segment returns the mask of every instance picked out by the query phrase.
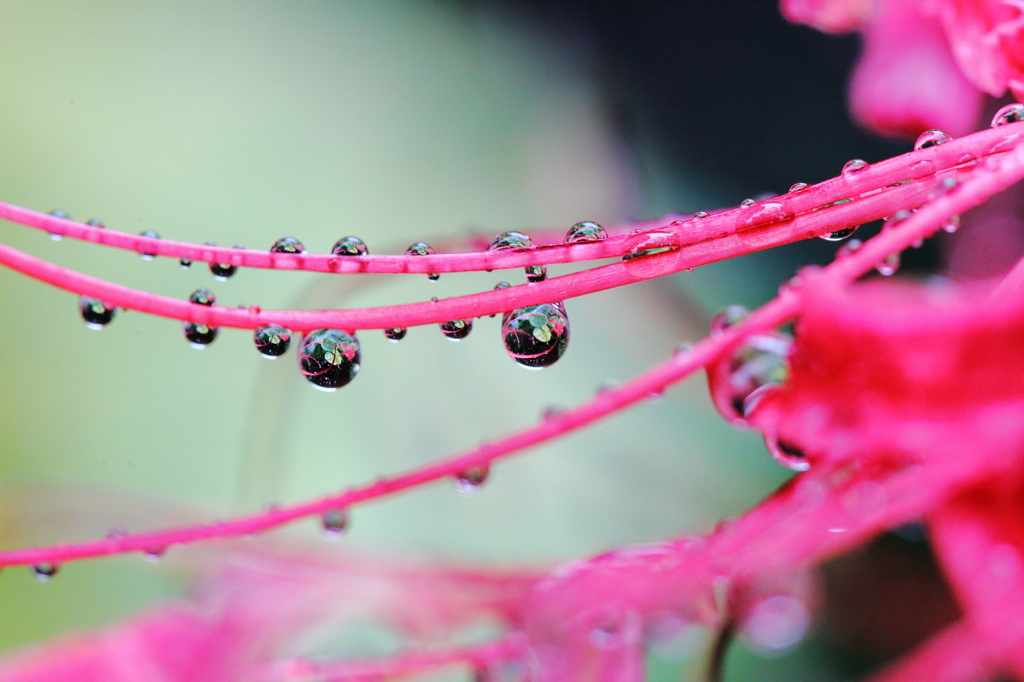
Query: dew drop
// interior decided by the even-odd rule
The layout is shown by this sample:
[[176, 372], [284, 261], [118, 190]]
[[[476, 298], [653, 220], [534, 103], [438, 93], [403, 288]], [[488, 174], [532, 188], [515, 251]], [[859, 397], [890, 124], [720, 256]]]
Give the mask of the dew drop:
[[996, 113], [992, 120], [990, 127], [994, 128], [1003, 126], [1012, 123], [1024, 120], [1024, 104], [1018, 103], [1013, 103], [1000, 108]]
[[[512, 250], [517, 251], [534, 249], [531, 239], [522, 232], [510, 231], [499, 234], [492, 239], [488, 247], [487, 251], [499, 251]], [[546, 280], [547, 268], [543, 265], [531, 265], [524, 268], [527, 280], [531, 282], [540, 282]]]
[[467, 337], [472, 330], [473, 325], [472, 320], [456, 320], [438, 324], [445, 337], [453, 341], [458, 341]]
[[291, 237], [283, 237], [275, 242], [270, 249], [270, 253], [301, 254], [306, 253], [305, 247], [298, 239]]
[[913, 215], [913, 211], [907, 210], [901, 210], [886, 218], [883, 226], [883, 230], [894, 228], [905, 221]]
[[126, 536], [128, 535], [128, 530], [121, 526], [116, 526], [109, 529], [105, 537], [109, 539], [114, 539]]
[[725, 377], [729, 400], [735, 414], [746, 417], [748, 409], [753, 409], [753, 401], [748, 406], [747, 401], [763, 398], [767, 391], [764, 386], [783, 384], [788, 376], [788, 357], [792, 343], [792, 337], [780, 331], [756, 333], [746, 338], [729, 359]]
[[117, 308], [98, 299], [82, 295], [79, 298], [79, 307], [80, 313], [88, 328], [94, 330], [98, 330], [102, 329], [114, 319]]
[[947, 143], [951, 141], [953, 137], [942, 131], [933, 129], [923, 132], [917, 139], [914, 146], [915, 151]]
[[507, 353], [521, 366], [531, 369], [542, 369], [555, 363], [562, 357], [569, 343], [570, 325], [562, 302], [529, 306], [506, 313], [503, 318], [502, 329], [502, 337]]
[[454, 484], [457, 491], [465, 495], [473, 495], [486, 481], [489, 474], [489, 465], [485, 464], [479, 464], [470, 466], [456, 474]]
[[392, 328], [384, 329], [384, 335], [390, 342], [396, 343], [404, 338], [407, 333], [407, 328], [399, 327], [394, 327]]
[[317, 329], [304, 335], [298, 355], [300, 371], [315, 388], [325, 391], [335, 391], [352, 381], [360, 368], [360, 346], [356, 335], [335, 329]]
[[88, 226], [97, 228], [102, 229], [106, 228], [105, 224], [101, 219], [93, 218], [84, 223]]
[[152, 547], [144, 550], [143, 553], [145, 561], [155, 564], [160, 562], [166, 552], [167, 547]]
[[720, 336], [727, 328], [731, 327], [740, 322], [749, 315], [749, 311], [744, 306], [738, 305], [730, 305], [716, 313], [713, 317], [711, 321], [710, 329], [712, 337]]
[[[225, 281], [232, 277], [237, 272], [237, 267], [228, 263], [210, 263], [209, 266], [210, 271], [214, 278], [219, 281]], [[235, 244], [234, 249], [245, 249], [242, 245]], [[213, 242], [207, 242], [206, 245], [210, 246], [214, 246]]]
[[495, 290], [499, 290], [511, 287], [512, 286], [509, 282], [505, 281], [501, 281], [495, 285], [493, 289]]
[[254, 331], [254, 343], [257, 350], [262, 356], [268, 359], [275, 359], [286, 353], [290, 346], [292, 333], [288, 328], [275, 324], [259, 326]]
[[851, 255], [861, 248], [864, 243], [858, 239], [851, 239], [850, 241], [843, 245], [837, 250], [836, 257], [837, 260], [845, 258]]
[[541, 282], [545, 280], [547, 276], [547, 269], [546, 265], [531, 265], [524, 268], [526, 275], [527, 281], [532, 283]]
[[756, 203], [754, 199], [750, 198], [747, 198], [742, 201], [741, 200], [740, 206], [745, 208], [753, 205]]
[[775, 460], [787, 468], [799, 472], [806, 471], [810, 468], [810, 464], [807, 460], [805, 453], [799, 448], [794, 445], [778, 439], [774, 434], [765, 433], [765, 445], [769, 452]]
[[899, 268], [900, 264], [900, 253], [895, 253], [889, 255], [875, 266], [875, 269], [883, 276], [891, 276], [895, 274]]
[[[139, 234], [139, 236], [154, 239], [159, 239], [162, 237], [155, 230], [145, 230]], [[144, 260], [153, 260], [157, 254], [146, 252], [141, 250], [139, 251], [140, 257]]]
[[38, 563], [32, 567], [32, 571], [36, 580], [41, 583], [47, 583], [55, 576], [59, 568], [56, 563]]
[[186, 257], [182, 257], [179, 259], [179, 263], [182, 269], [185, 270], [189, 269], [192, 264], [192, 260]]
[[[203, 349], [217, 338], [219, 328], [204, 324], [186, 321], [182, 323], [184, 335], [193, 348]], [[212, 306], [215, 302], [215, 295], [209, 289], [201, 288], [190, 294], [189, 300], [192, 304], [207, 306]]]
[[[65, 211], [57, 209], [49, 212], [49, 215], [53, 217], [65, 220], [71, 220], [70, 215]], [[55, 233], [48, 233], [49, 238], [54, 241], [60, 241], [63, 239], [63, 235]]]
[[821, 235], [820, 236], [821, 239], [834, 242], [846, 240], [858, 231], [859, 226], [851, 226], [853, 227], [846, 228]]
[[957, 214], [952, 216], [943, 224], [942, 229], [946, 232], [951, 234], [956, 232], [959, 228], [961, 223], [961, 218], [959, 214]]
[[743, 636], [754, 649], [769, 655], [777, 655], [781, 651], [792, 648], [802, 640], [810, 623], [810, 616], [807, 606], [799, 600], [789, 595], [777, 595], [762, 601], [752, 609], [743, 626]]
[[349, 524], [349, 517], [347, 509], [332, 509], [323, 513], [321, 517], [321, 522], [325, 538], [330, 541], [335, 541], [341, 537], [347, 529]]
[[795, 193], [803, 191], [808, 188], [808, 184], [803, 182], [797, 182], [792, 185], [789, 189], [789, 193]]
[[[409, 256], [416, 256], [431, 255], [435, 253], [434, 249], [428, 244], [424, 242], [417, 242], [407, 247], [405, 254]], [[436, 273], [429, 273], [427, 276], [429, 281], [435, 282], [440, 279], [440, 275]]]
[[608, 235], [606, 231], [602, 226], [595, 222], [589, 221], [583, 221], [575, 224], [567, 231], [564, 242], [572, 244], [597, 242], [606, 239]]
[[541, 416], [544, 421], [557, 418], [567, 412], [569, 408], [561, 404], [550, 404], [543, 408]]
[[692, 215], [694, 220], [699, 219], [707, 218], [709, 215], [709, 213], [704, 211], [699, 211]]
[[368, 249], [365, 243], [357, 237], [353, 236], [348, 236], [339, 240], [333, 247], [331, 252], [333, 255], [346, 256], [364, 256], [368, 254]]
[[842, 171], [842, 175], [847, 176], [852, 176], [864, 170], [869, 164], [865, 161], [861, 159], [853, 159], [844, 164]]

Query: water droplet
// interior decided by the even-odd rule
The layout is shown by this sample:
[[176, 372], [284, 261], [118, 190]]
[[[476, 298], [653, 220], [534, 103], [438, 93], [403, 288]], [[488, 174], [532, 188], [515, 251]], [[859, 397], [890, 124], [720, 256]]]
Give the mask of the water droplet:
[[334, 391], [344, 386], [353, 380], [360, 368], [361, 355], [359, 342], [355, 335], [336, 329], [318, 329], [305, 334], [298, 354], [300, 371], [315, 388], [326, 391]]
[[954, 138], [942, 131], [933, 129], [923, 132], [917, 139], [914, 146], [914, 150], [920, 150], [950, 142]]
[[349, 517], [347, 509], [331, 509], [323, 513], [321, 517], [322, 526], [325, 538], [330, 541], [335, 541], [341, 537], [347, 529], [349, 524]]
[[727, 328], [731, 327], [740, 322], [749, 315], [749, 311], [744, 306], [738, 305], [730, 305], [716, 313], [713, 317], [711, 321], [710, 329], [712, 337], [720, 336]]
[[795, 193], [800, 192], [807, 189], [809, 185], [803, 182], [797, 182], [792, 185], [789, 189], [789, 193]]
[[[531, 239], [522, 232], [510, 231], [499, 234], [492, 239], [488, 247], [487, 251], [522, 250], [529, 250], [534, 248]], [[542, 265], [525, 266], [526, 279], [530, 282], [539, 282], [546, 279], [547, 267]]]
[[1000, 108], [996, 113], [991, 122], [991, 127], [994, 128], [1017, 122], [1024, 120], [1024, 104], [1018, 103], [1013, 103]]
[[105, 229], [105, 224], [101, 219], [93, 218], [84, 223], [88, 226], [103, 229]]
[[[236, 273], [237, 267], [228, 263], [210, 263], [209, 266], [210, 271], [214, 278], [219, 281], [226, 281]], [[234, 249], [245, 249], [242, 245], [235, 244]], [[214, 246], [213, 242], [207, 242], [206, 245], [210, 246]]]
[[502, 338], [508, 354], [521, 366], [532, 369], [540, 369], [552, 365], [562, 357], [568, 345], [570, 333], [569, 321], [562, 302], [557, 303], [533, 305], [511, 311], [504, 315], [502, 326]]
[[455, 320], [438, 324], [441, 331], [449, 340], [458, 341], [468, 336], [472, 329], [472, 320]]
[[[735, 415], [746, 416], [749, 409], [753, 409], [753, 401], [749, 406], [746, 401], [754, 399], [760, 389], [769, 385], [784, 383], [788, 375], [788, 357], [792, 343], [792, 337], [779, 331], [754, 334], [745, 338], [728, 359], [728, 364], [725, 368], [726, 395], [734, 413], [725, 415], [732, 419]], [[762, 398], [766, 390], [759, 394]]]
[[470, 465], [464, 470], [456, 474], [454, 483], [457, 491], [466, 495], [473, 495], [486, 481], [489, 474], [489, 465], [486, 464]]
[[777, 595], [762, 601], [752, 609], [743, 626], [743, 635], [753, 648], [766, 654], [772, 654], [793, 647], [802, 640], [810, 623], [810, 616], [807, 606], [799, 600], [789, 595]]
[[111, 539], [123, 537], [128, 535], [128, 531], [124, 527], [120, 526], [116, 526], [109, 529], [106, 535], [107, 538]]
[[568, 407], [561, 404], [551, 404], [544, 407], [542, 411], [542, 419], [545, 420], [555, 419], [568, 411]]
[[[67, 220], [71, 220], [70, 215], [65, 211], [57, 209], [49, 212], [49, 215], [56, 218]], [[55, 233], [48, 233], [49, 238], [54, 241], [60, 241], [63, 239], [63, 235]]]
[[889, 254], [883, 261], [876, 264], [875, 269], [883, 276], [891, 276], [896, 273], [900, 265], [900, 253]]
[[773, 433], [765, 433], [764, 438], [766, 447], [774, 459], [785, 467], [798, 472], [806, 471], [810, 468], [810, 464], [807, 460], [806, 455], [801, 449], [790, 443], [779, 439]]
[[842, 175], [849, 176], [856, 174], [868, 167], [869, 164], [865, 161], [861, 159], [853, 159], [844, 164], [842, 171]]
[[188, 269], [192, 264], [192, 260], [186, 257], [182, 257], [178, 260], [180, 265], [183, 270]]
[[[139, 236], [154, 239], [160, 239], [161, 237], [155, 230], [146, 230], [141, 232]], [[139, 252], [140, 256], [144, 260], [153, 260], [157, 254], [140, 250]]]
[[[408, 247], [405, 254], [409, 256], [416, 256], [431, 255], [435, 253], [434, 249], [428, 244], [424, 242], [416, 242]], [[429, 273], [427, 276], [429, 281], [436, 282], [440, 277], [440, 275], [436, 273]]]
[[117, 308], [98, 299], [82, 295], [79, 298], [79, 307], [80, 313], [86, 325], [89, 329], [98, 330], [102, 329], [106, 325], [110, 323], [115, 316]]
[[860, 226], [854, 226], [821, 235], [820, 238], [827, 241], [842, 241], [850, 237], [857, 232]]
[[166, 552], [167, 547], [152, 547], [144, 550], [143, 553], [145, 561], [152, 563], [159, 563]]
[[402, 327], [395, 327], [393, 328], [384, 329], [384, 336], [390, 341], [396, 343], [404, 338], [407, 333], [407, 329]]
[[357, 237], [353, 236], [348, 236], [339, 240], [332, 249], [331, 253], [335, 255], [344, 256], [364, 256], [368, 254], [368, 249], [365, 243]]
[[602, 226], [595, 222], [589, 221], [584, 221], [574, 224], [568, 231], [563, 242], [572, 244], [583, 243], [588, 243], [601, 241], [607, 238], [607, 232]]
[[32, 567], [32, 571], [37, 581], [41, 583], [48, 583], [57, 572], [59, 567], [54, 563], [44, 563], [46, 562], [37, 564]]
[[885, 230], [893, 228], [905, 221], [913, 215], [913, 211], [907, 210], [900, 210], [891, 216], [887, 217], [883, 225], [883, 230]]
[[524, 268], [528, 282], [536, 283], [537, 282], [541, 282], [545, 280], [547, 275], [547, 267], [544, 265], [531, 265]]
[[499, 290], [511, 287], [512, 286], [509, 282], [505, 281], [501, 281], [495, 285], [493, 289], [495, 290]]
[[946, 232], [951, 234], [956, 232], [959, 228], [961, 223], [961, 216], [958, 214], [952, 216], [943, 224], [942, 229]]
[[750, 198], [747, 198], [742, 201], [741, 200], [740, 206], [745, 208], [753, 205], [756, 203], [754, 199]]
[[283, 237], [275, 242], [270, 249], [270, 253], [302, 254], [306, 253], [305, 247], [298, 239], [291, 237]]
[[836, 255], [837, 260], [850, 256], [862, 247], [863, 243], [860, 239], [851, 239], [850, 241], [843, 245], [837, 250]]
[[[183, 326], [184, 336], [194, 348], [203, 349], [217, 338], [218, 328], [206, 324], [184, 321]], [[189, 301], [194, 304], [206, 306], [212, 306], [215, 302], [215, 295], [209, 289], [201, 288], [190, 294]]]
[[707, 218], [709, 215], [709, 213], [704, 211], [699, 211], [692, 215], [694, 220], [699, 219]]
[[286, 353], [290, 346], [292, 333], [288, 328], [275, 324], [271, 324], [258, 327], [254, 330], [254, 339], [255, 347], [262, 356], [269, 359], [275, 359]]

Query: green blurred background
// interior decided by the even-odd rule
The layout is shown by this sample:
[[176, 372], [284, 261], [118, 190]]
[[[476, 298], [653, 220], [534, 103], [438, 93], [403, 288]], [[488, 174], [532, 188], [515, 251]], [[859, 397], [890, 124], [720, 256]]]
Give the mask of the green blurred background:
[[[564, 229], [583, 218], [606, 222], [720, 206], [840, 167], [861, 138], [845, 132], [823, 156], [793, 145], [801, 166], [762, 147], [786, 132], [724, 80], [722, 95], [666, 87], [664, 107], [644, 90], [657, 84], [640, 51], [607, 35], [615, 16], [584, 14], [573, 4], [438, 2], [4, 2], [0, 7], [0, 199], [38, 210], [64, 209], [76, 220], [102, 218], [110, 228], [134, 232], [150, 229], [177, 240], [266, 248], [281, 236], [296, 236], [313, 252], [325, 252], [341, 235], [359, 235], [374, 253], [399, 253], [410, 243], [542, 227]], [[796, 265], [825, 252], [789, 251], [568, 302], [574, 332], [567, 357], [543, 372], [524, 371], [504, 355], [497, 318], [479, 320], [468, 340], [451, 344], [434, 328], [414, 328], [401, 344], [389, 344], [379, 332], [362, 333], [363, 365], [357, 381], [334, 395], [312, 391], [294, 367], [294, 351], [273, 364], [259, 358], [247, 333], [228, 329], [204, 352], [188, 347], [177, 322], [127, 312], [100, 333], [87, 330], [76, 313], [76, 296], [0, 270], [0, 310], [8, 330], [0, 339], [0, 544], [6, 547], [100, 537], [113, 525], [138, 531], [191, 520], [205, 520], [316, 496], [429, 462], [532, 423], [548, 405], [584, 402], [603, 382], [630, 378], [706, 332], [709, 311], [728, 302], [761, 303]], [[540, 566], [620, 545], [703, 531], [750, 506], [786, 478], [753, 434], [733, 432], [713, 413], [701, 377], [582, 433], [498, 464], [480, 494], [466, 499], [444, 483], [356, 509], [344, 549], [499, 565]], [[2, 241], [51, 261], [127, 285], [182, 299], [201, 285], [214, 289], [220, 303], [277, 309], [379, 305], [484, 290], [503, 279], [521, 283], [522, 272], [443, 276], [437, 285], [412, 275], [350, 282], [321, 275], [242, 270], [226, 283], [215, 282], [201, 263], [184, 272], [171, 258], [145, 262], [134, 256], [4, 223]], [[72, 563], [44, 586], [23, 569], [0, 572], [0, 652], [47, 640], [61, 633], [108, 624], [190, 588], [192, 548], [175, 548], [159, 566], [135, 556]], [[739, 646], [730, 664], [730, 679], [832, 679], [836, 668], [812, 642], [785, 659], [763, 664]], [[718, 136], [727, 147], [709, 163], [705, 149], [680, 150], [665, 119], [691, 120], [689, 135]], [[710, 66], [679, 57], [666, 73], [717, 72], [742, 80], [744, 65], [708, 56]], [[735, 131], [702, 132], [699, 118], [717, 107], [735, 112]], [[320, 547], [318, 524], [311, 520], [277, 534]], [[685, 29], [707, 40], [722, 30], [703, 9]], [[654, 660], [651, 679], [679, 679], [688, 664]], [[827, 82], [840, 96], [826, 106], [841, 111], [842, 59]], [[728, 153], [746, 135], [750, 157]], [[761, 162], [784, 178], [755, 171]], [[690, 114], [672, 104], [682, 96]]]

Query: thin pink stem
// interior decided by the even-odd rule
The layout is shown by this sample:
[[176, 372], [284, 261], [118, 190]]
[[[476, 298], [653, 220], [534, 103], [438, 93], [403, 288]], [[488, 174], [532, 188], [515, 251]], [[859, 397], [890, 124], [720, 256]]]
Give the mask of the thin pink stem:
[[[392, 494], [458, 473], [473, 465], [482, 465], [572, 432], [656, 394], [714, 360], [749, 334], [778, 326], [799, 311], [799, 287], [785, 288], [780, 296], [718, 336], [700, 341], [691, 351], [678, 355], [621, 386], [600, 393], [589, 402], [493, 443], [414, 471], [322, 499], [226, 522], [139, 534], [81, 543], [0, 552], [0, 566], [51, 563], [137, 551], [162, 549], [175, 544], [258, 533], [306, 517]], [[929, 234], [951, 216], [963, 212], [1024, 176], [1024, 146], [1018, 147], [988, 168], [983, 167], [970, 174], [957, 190], [928, 204], [896, 229], [885, 232], [848, 257], [833, 263], [812, 277], [833, 278], [841, 282], [853, 281], [893, 252], [899, 251]]]

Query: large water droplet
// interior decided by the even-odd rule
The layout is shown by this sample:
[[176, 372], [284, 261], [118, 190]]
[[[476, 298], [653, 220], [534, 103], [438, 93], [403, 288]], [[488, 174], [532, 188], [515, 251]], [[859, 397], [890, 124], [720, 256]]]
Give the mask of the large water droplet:
[[915, 151], [947, 143], [954, 139], [949, 135], [942, 131], [933, 129], [923, 132], [917, 139], [914, 146]]
[[321, 521], [325, 538], [331, 541], [335, 541], [341, 537], [347, 529], [349, 522], [349, 515], [345, 508], [328, 510], [322, 514]]
[[999, 109], [993, 118], [990, 126], [993, 128], [1024, 120], [1024, 104], [1018, 103], [1011, 103]]
[[607, 232], [602, 226], [595, 222], [589, 221], [582, 221], [572, 226], [568, 231], [564, 239], [565, 243], [586, 243], [602, 241], [608, 237]]
[[[214, 278], [219, 281], [226, 281], [236, 273], [237, 267], [228, 263], [210, 263], [209, 266], [210, 271]], [[242, 245], [235, 244], [234, 249], [245, 249]], [[207, 242], [206, 245], [210, 246], [214, 246], [213, 242]]]
[[390, 328], [384, 329], [384, 336], [390, 341], [396, 343], [404, 338], [407, 333], [407, 328], [399, 327]]
[[355, 335], [336, 329], [318, 329], [305, 334], [298, 354], [300, 371], [315, 388], [326, 391], [334, 391], [344, 386], [353, 380], [360, 368], [360, 345]]
[[750, 198], [745, 198], [747, 199], [742, 200], [740, 204], [740, 206], [744, 208], [752, 206], [756, 203], [754, 199]]
[[254, 330], [254, 339], [255, 347], [262, 356], [269, 359], [275, 359], [286, 353], [290, 346], [292, 333], [288, 328], [275, 324], [271, 324], [258, 327]]
[[[510, 231], [499, 234], [493, 238], [488, 247], [488, 251], [497, 251], [512, 250], [519, 251], [533, 249], [532, 240], [522, 232]], [[543, 265], [531, 265], [524, 268], [527, 280], [531, 282], [539, 282], [546, 279], [547, 268]]]
[[100, 330], [106, 325], [110, 323], [115, 316], [117, 308], [98, 299], [82, 295], [79, 298], [79, 309], [87, 327], [94, 330]]
[[713, 317], [711, 321], [710, 329], [712, 337], [720, 336], [727, 328], [731, 327], [740, 322], [749, 315], [749, 311], [744, 306], [738, 305], [730, 305], [716, 313]]
[[44, 563], [46, 562], [37, 564], [32, 567], [32, 571], [36, 580], [41, 583], [47, 583], [55, 576], [58, 571], [59, 566], [54, 563]]
[[533, 305], [514, 310], [504, 315], [502, 326], [502, 338], [508, 354], [521, 366], [532, 369], [540, 369], [550, 366], [562, 357], [568, 345], [570, 333], [569, 321], [562, 302], [557, 303]]
[[[155, 230], [146, 230], [141, 232], [139, 236], [154, 239], [160, 239], [161, 237]], [[143, 260], [153, 260], [157, 254], [140, 250], [139, 252], [140, 256]]]
[[842, 175], [847, 176], [851, 176], [858, 173], [868, 167], [869, 164], [865, 161], [861, 159], [853, 159], [844, 164], [842, 171]]
[[346, 256], [364, 256], [368, 254], [368, 249], [365, 243], [360, 238], [353, 236], [348, 236], [339, 240], [332, 249], [331, 253], [335, 255]]
[[[405, 254], [409, 256], [418, 256], [431, 255], [435, 253], [434, 249], [428, 244], [424, 242], [417, 242], [407, 247]], [[436, 281], [439, 279], [440, 275], [436, 273], [429, 273], [427, 276], [430, 281]]]
[[455, 320], [438, 324], [443, 335], [452, 341], [458, 341], [468, 336], [472, 330], [473, 320]]
[[304, 246], [298, 239], [291, 237], [283, 237], [275, 242], [270, 249], [271, 253], [303, 254], [307, 251]]
[[736, 414], [745, 417], [754, 406], [754, 402], [764, 395], [766, 390], [758, 392], [766, 386], [782, 384], [788, 376], [788, 357], [793, 339], [787, 334], [777, 331], [759, 333], [747, 337], [730, 358], [726, 369], [727, 393], [730, 404]]
[[[184, 337], [194, 348], [203, 349], [217, 338], [218, 328], [206, 324], [184, 321], [183, 326]], [[190, 294], [189, 301], [194, 304], [206, 306], [212, 306], [215, 302], [215, 295], [209, 289], [201, 288]]]
[[486, 464], [470, 465], [464, 470], [456, 474], [454, 484], [458, 492], [467, 495], [472, 495], [485, 483], [489, 475], [489, 465]]
[[827, 241], [842, 241], [850, 237], [857, 232], [860, 226], [854, 226], [821, 235], [820, 238]]
[[808, 470], [810, 466], [805, 453], [795, 445], [779, 439], [773, 433], [765, 433], [764, 437], [766, 448], [775, 460], [784, 466], [794, 471], [802, 472]]
[[809, 187], [808, 183], [802, 182], [797, 182], [792, 185], [789, 189], [789, 193], [797, 193], [805, 190]]

